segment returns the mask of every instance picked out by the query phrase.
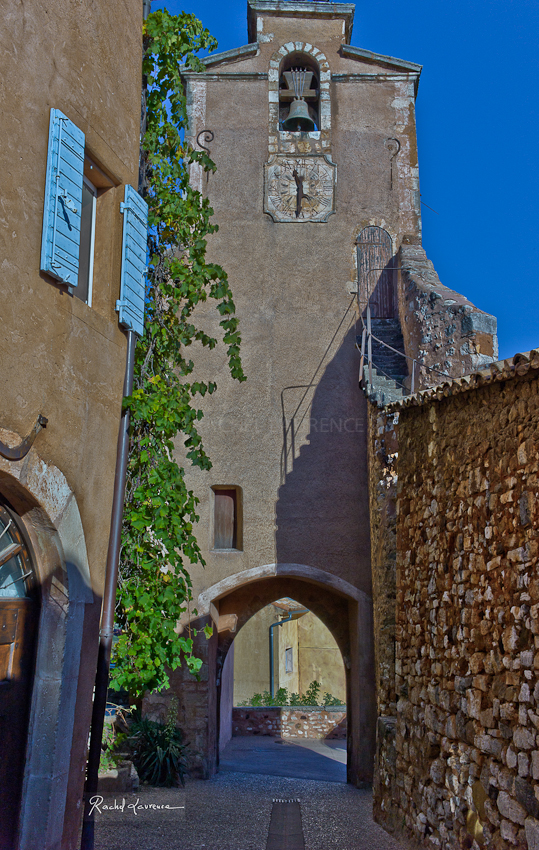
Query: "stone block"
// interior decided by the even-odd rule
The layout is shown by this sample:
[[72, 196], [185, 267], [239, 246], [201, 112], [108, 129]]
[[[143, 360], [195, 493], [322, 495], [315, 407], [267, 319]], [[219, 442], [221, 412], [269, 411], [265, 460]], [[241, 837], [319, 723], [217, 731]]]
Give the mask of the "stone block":
[[501, 758], [502, 744], [500, 740], [488, 734], [482, 734], [480, 735], [476, 735], [474, 739], [474, 745], [482, 752], [486, 754], [495, 756], [497, 758]]
[[98, 791], [102, 793], [105, 792], [135, 792], [139, 787], [139, 779], [138, 774], [132, 762], [128, 761], [120, 762], [119, 767], [104, 771], [99, 773], [98, 782]]
[[[518, 829], [516, 825], [508, 820], [502, 819], [500, 826], [500, 830], [501, 836], [504, 841], [508, 841], [512, 844], [517, 844], [518, 834]], [[498, 846], [502, 847], [505, 845], [500, 845]]]
[[514, 730], [513, 739], [514, 744], [517, 749], [535, 749], [535, 741], [536, 737], [534, 731], [519, 726]]
[[526, 837], [528, 846], [528, 850], [539, 850], [539, 821], [534, 818], [527, 817], [524, 824]]
[[535, 795], [534, 788], [530, 783], [520, 776], [515, 778], [514, 785], [514, 794], [517, 800], [525, 809], [528, 815], [539, 819], [539, 803]]
[[527, 814], [525, 808], [505, 791], [501, 791], [498, 796], [497, 801], [497, 805], [502, 817], [506, 818], [516, 824], [524, 824]]

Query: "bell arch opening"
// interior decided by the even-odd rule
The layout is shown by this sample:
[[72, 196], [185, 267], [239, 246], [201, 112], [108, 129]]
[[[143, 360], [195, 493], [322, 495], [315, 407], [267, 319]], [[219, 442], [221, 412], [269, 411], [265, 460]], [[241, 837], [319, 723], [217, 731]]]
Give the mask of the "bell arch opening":
[[320, 73], [318, 62], [306, 53], [294, 52], [287, 55], [282, 61], [279, 76], [279, 130], [287, 132], [311, 132], [320, 130]]

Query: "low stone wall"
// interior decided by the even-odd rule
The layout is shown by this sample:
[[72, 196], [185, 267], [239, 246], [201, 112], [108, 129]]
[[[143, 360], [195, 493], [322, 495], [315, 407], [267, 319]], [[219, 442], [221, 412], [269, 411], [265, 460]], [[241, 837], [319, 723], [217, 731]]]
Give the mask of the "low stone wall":
[[477, 381], [473, 389], [461, 389], [456, 385], [416, 406], [401, 407], [399, 418], [396, 593], [396, 717], [379, 720], [378, 756], [380, 767], [375, 789], [375, 813], [379, 822], [422, 847], [443, 850], [488, 847], [497, 850], [537, 850], [539, 846], [539, 562], [539, 353], [532, 351], [530, 359], [520, 356], [492, 367], [492, 375]]
[[233, 736], [256, 735], [287, 738], [294, 737], [301, 737], [319, 739], [346, 739], [346, 707], [342, 706], [334, 707], [249, 707], [234, 707], [232, 718]]

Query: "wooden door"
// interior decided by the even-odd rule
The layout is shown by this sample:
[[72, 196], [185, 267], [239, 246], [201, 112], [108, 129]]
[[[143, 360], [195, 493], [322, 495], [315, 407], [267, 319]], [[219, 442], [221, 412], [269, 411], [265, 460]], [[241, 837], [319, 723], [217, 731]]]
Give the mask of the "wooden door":
[[14, 516], [0, 505], [0, 849], [5, 850], [16, 850], [18, 823], [24, 773], [30, 704], [34, 673], [35, 650], [39, 612], [39, 605], [36, 599], [32, 598], [33, 572], [28, 548], [16, 524]]
[[387, 318], [392, 318], [396, 316], [396, 295], [395, 272], [393, 268], [392, 243], [390, 235], [380, 227], [370, 226], [362, 230], [357, 240], [358, 279], [360, 302], [364, 308], [370, 303], [372, 317]]
[[236, 548], [237, 542], [237, 494], [235, 489], [225, 489], [223, 488], [214, 490], [214, 549], [231, 549]]

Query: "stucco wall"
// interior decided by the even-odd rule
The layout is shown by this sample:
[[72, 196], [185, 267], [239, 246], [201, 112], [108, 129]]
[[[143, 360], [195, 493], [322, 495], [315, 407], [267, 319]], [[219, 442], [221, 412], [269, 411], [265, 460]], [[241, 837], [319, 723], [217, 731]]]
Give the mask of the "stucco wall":
[[[229, 380], [223, 355], [196, 350], [197, 371], [217, 378], [218, 392], [200, 406], [208, 412], [200, 429], [214, 466], [210, 473], [188, 469], [188, 479], [200, 500], [199, 538], [208, 567], [193, 575], [195, 595], [227, 575], [275, 561], [301, 563], [331, 571], [370, 594], [366, 449], [366, 405], [357, 388], [356, 313], [354, 294], [357, 284], [355, 238], [368, 223], [383, 226], [391, 233], [396, 253], [401, 233], [419, 233], [414, 105], [414, 75], [366, 58], [344, 58], [342, 22], [319, 18], [306, 10], [295, 18], [272, 16], [262, 25], [265, 38], [251, 55], [211, 61], [206, 74], [186, 75], [191, 117], [190, 136], [194, 144], [199, 131], [209, 128], [215, 135], [209, 146], [218, 171], [198, 184], [214, 210], [219, 232], [209, 239], [209, 254], [227, 270], [241, 324], [246, 384], [240, 386]], [[269, 73], [276, 50], [302, 39], [326, 57], [330, 76], [331, 121], [328, 153], [337, 165], [336, 213], [325, 223], [277, 223], [263, 213], [264, 165], [270, 157]], [[210, 486], [226, 483], [243, 487], [243, 551], [223, 553], [212, 551]], [[395, 163], [394, 188], [390, 188], [390, 155], [385, 142], [397, 132], [403, 144]], [[211, 304], [199, 312], [199, 322], [218, 334], [218, 317]]]
[[[52, 6], [39, 0], [11, 3], [5, 10], [1, 30], [3, 129], [9, 140], [0, 153], [4, 178], [0, 243], [2, 255], [0, 297], [2, 372], [2, 426], [23, 436], [29, 432], [40, 412], [50, 419], [47, 428], [38, 438], [40, 456], [62, 470], [80, 505], [94, 587], [99, 593], [105, 561], [118, 427], [125, 360], [125, 335], [119, 328], [114, 306], [119, 295], [122, 219], [118, 208], [127, 182], [137, 185], [140, 108], [141, 36], [142, 9], [139, 2], [93, 4], [91, 16], [79, 6], [62, 0]], [[50, 108], [60, 108], [86, 135], [86, 153], [109, 175], [114, 186], [101, 194], [97, 204], [93, 307], [89, 307], [39, 271]]]
[[[346, 703], [346, 685], [343, 661], [338, 645], [328, 628], [310, 611], [295, 621], [290, 621], [279, 628], [279, 677], [278, 686], [288, 688], [289, 692], [304, 694], [315, 679], [321, 686], [320, 695], [322, 696], [327, 692]], [[293, 673], [286, 673], [285, 652], [287, 647], [293, 650]]]
[[[325, 17], [315, 4], [302, 4], [291, 18], [283, 5], [261, 22], [258, 45], [242, 53], [207, 59], [206, 74], [186, 74], [192, 144], [203, 129], [215, 134], [209, 146], [218, 171], [206, 179], [195, 166], [191, 181], [209, 198], [219, 230], [208, 242], [210, 256], [227, 270], [241, 324], [243, 361], [248, 382], [239, 386], [228, 377], [224, 355], [196, 348], [197, 375], [217, 380], [217, 393], [199, 403], [206, 415], [199, 428], [214, 468], [209, 472], [188, 468], [186, 478], [200, 500], [198, 536], [207, 568], [191, 571], [198, 612], [208, 613], [210, 600], [221, 614], [226, 595], [207, 597], [211, 587], [265, 565], [293, 564], [333, 574], [371, 597], [367, 452], [367, 403], [358, 390], [356, 237], [366, 225], [386, 228], [397, 252], [404, 233], [418, 240], [421, 229], [415, 129], [415, 97], [419, 68], [374, 56], [345, 54], [341, 48], [347, 37], [338, 15]], [[320, 60], [325, 82], [329, 82], [324, 114], [327, 123], [320, 144], [337, 167], [335, 212], [326, 223], [276, 222], [264, 213], [264, 166], [275, 151], [273, 115], [275, 77], [279, 60], [298, 43]], [[211, 486], [234, 485], [243, 488], [243, 548], [239, 551], [213, 551]], [[202, 305], [196, 320], [207, 330], [219, 336], [218, 315], [211, 304]], [[401, 144], [390, 183], [391, 153], [386, 143], [397, 136]], [[370, 647], [370, 636], [353, 633], [352, 646]], [[295, 139], [294, 150], [304, 153], [312, 149], [311, 140]], [[277, 144], [289, 150], [291, 140], [282, 138]], [[364, 728], [359, 737], [370, 742], [370, 731]], [[372, 667], [369, 661], [364, 669], [366, 684]], [[358, 670], [351, 685], [357, 694]], [[180, 444], [176, 455], [183, 461], [184, 453]], [[353, 617], [346, 626], [355, 629]]]
[[[127, 345], [114, 308], [119, 294], [122, 228], [120, 206], [126, 182], [137, 187], [140, 123], [142, 5], [139, 1], [93, 3], [89, 8], [63, 0], [51, 4], [36, 0], [9, 3], [3, 11], [0, 39], [2, 126], [5, 142], [0, 153], [3, 181], [0, 227], [0, 347], [2, 360], [0, 428], [10, 432], [10, 446], [30, 432], [39, 412], [48, 418], [48, 426], [38, 435], [31, 455], [15, 470], [3, 463], [0, 492], [15, 504], [30, 529], [38, 511], [37, 531], [55, 541], [65, 574], [62, 588], [65, 622], [59, 632], [66, 647], [51, 653], [51, 602], [47, 590], [49, 562], [38, 547], [38, 574], [44, 590], [32, 713], [32, 747], [27, 763], [20, 847], [74, 847], [78, 836], [97, 647], [99, 616], [110, 521], [117, 440]], [[86, 154], [105, 174], [98, 181], [95, 241], [93, 301], [91, 308], [39, 270], [50, 110], [57, 107], [86, 134]], [[59, 511], [69, 495], [69, 508]]]
[[539, 629], [538, 514], [537, 496], [539, 459], [536, 439], [539, 415], [539, 355], [532, 351], [531, 362], [522, 356], [494, 367], [468, 389], [463, 385], [423, 400], [421, 406], [405, 406], [399, 413], [396, 604], [396, 686], [397, 690], [396, 769], [386, 763], [388, 784], [379, 781], [374, 793], [377, 819], [394, 831], [404, 827], [406, 835], [419, 846], [447, 849], [472, 847], [474, 836], [480, 846], [533, 848], [539, 839], [538, 686], [536, 653]]

